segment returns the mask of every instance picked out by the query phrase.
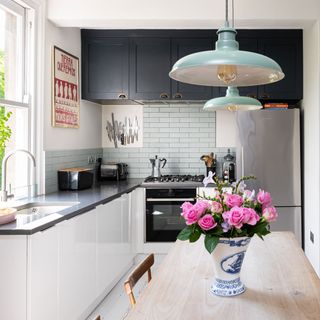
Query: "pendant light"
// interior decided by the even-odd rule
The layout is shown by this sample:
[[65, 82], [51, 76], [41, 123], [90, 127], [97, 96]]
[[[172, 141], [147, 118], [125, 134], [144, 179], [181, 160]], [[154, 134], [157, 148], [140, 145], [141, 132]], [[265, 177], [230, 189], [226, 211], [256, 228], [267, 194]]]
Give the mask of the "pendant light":
[[[229, 26], [228, 9], [228, 0], [226, 0], [226, 17], [225, 26], [221, 28], [217, 31], [218, 38], [215, 50], [204, 51], [191, 54], [182, 58], [175, 63], [169, 75], [173, 79], [182, 82], [196, 85], [215, 86], [249, 86], [273, 83], [284, 78], [284, 74], [278, 64], [270, 58], [263, 55], [251, 52], [239, 50], [239, 43], [235, 40], [237, 32], [234, 28], [234, 19], [232, 16], [232, 27]], [[232, 1], [232, 14], [234, 11], [233, 0]]]
[[233, 111], [237, 111], [242, 110], [240, 111], [254, 110], [261, 109], [262, 107], [261, 103], [257, 100], [253, 98], [248, 97], [240, 96], [237, 87], [228, 87], [227, 89], [226, 96], [212, 99], [206, 102], [203, 109], [207, 111], [215, 111], [224, 110]]

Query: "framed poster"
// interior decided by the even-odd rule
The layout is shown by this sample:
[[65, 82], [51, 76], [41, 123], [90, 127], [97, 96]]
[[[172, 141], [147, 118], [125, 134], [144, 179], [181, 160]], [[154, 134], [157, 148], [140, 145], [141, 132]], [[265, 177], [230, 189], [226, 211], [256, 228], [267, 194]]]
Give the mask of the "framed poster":
[[143, 106], [139, 105], [134, 105], [122, 106], [120, 105], [112, 106], [106, 105], [108, 106], [102, 106], [102, 146], [105, 148], [122, 148], [143, 147]]
[[80, 113], [79, 90], [79, 59], [63, 50], [55, 46], [53, 48], [52, 71], [52, 126], [56, 127], [73, 128], [79, 128], [80, 122]]

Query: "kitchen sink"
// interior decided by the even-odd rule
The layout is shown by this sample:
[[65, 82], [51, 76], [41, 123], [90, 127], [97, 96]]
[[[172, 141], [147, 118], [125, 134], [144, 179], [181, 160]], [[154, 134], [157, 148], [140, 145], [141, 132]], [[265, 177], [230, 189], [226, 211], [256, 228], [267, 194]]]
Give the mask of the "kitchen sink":
[[17, 224], [21, 226], [34, 221], [50, 216], [52, 217], [52, 221], [62, 216], [61, 214], [57, 214], [61, 211], [69, 208], [80, 203], [77, 202], [31, 202], [20, 206], [16, 207], [17, 210], [16, 215]]
[[33, 214], [46, 215], [58, 212], [71, 207], [78, 204], [78, 202], [31, 202], [24, 205], [17, 207], [17, 214], [24, 214], [31, 215]]

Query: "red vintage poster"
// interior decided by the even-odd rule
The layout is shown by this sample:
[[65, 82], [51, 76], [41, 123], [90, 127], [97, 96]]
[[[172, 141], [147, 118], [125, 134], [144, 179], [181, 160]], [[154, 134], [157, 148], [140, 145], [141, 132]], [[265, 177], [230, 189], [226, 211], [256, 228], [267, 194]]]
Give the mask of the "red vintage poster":
[[54, 127], [75, 128], [79, 128], [80, 121], [79, 84], [79, 59], [74, 56], [55, 46], [53, 48], [53, 77], [52, 81], [53, 89], [53, 95], [52, 99], [53, 103], [52, 110], [52, 124]]

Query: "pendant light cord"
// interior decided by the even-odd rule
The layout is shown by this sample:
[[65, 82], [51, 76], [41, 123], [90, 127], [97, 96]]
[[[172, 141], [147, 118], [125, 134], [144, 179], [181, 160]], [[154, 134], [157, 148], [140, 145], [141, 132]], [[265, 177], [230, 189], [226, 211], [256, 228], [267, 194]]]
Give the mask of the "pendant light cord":
[[234, 28], [234, 0], [232, 0], [232, 28]]
[[225, 15], [226, 13], [225, 17], [226, 21], [225, 22], [225, 26], [228, 27], [229, 27], [228, 12], [228, 1], [230, 0], [227, 0], [225, 1], [226, 5], [226, 11]]
[[[225, 9], [226, 7], [225, 20], [225, 27], [229, 27], [230, 26], [229, 21], [229, 0], [226, 0], [225, 2], [226, 4]], [[231, 3], [232, 9], [231, 7], [232, 12], [232, 16], [231, 27], [234, 28], [234, 0], [230, 0], [232, 1]]]

